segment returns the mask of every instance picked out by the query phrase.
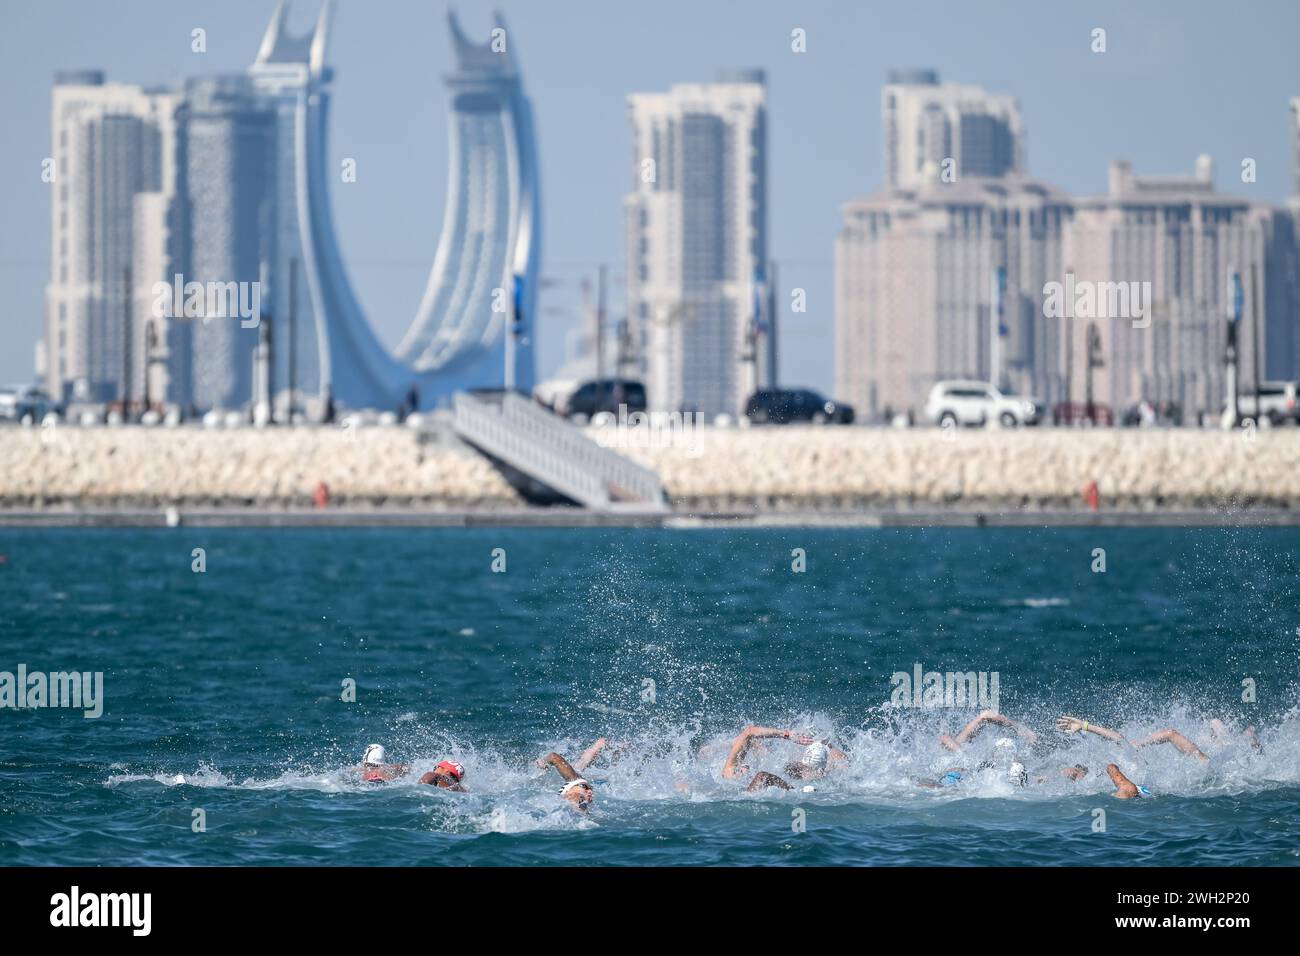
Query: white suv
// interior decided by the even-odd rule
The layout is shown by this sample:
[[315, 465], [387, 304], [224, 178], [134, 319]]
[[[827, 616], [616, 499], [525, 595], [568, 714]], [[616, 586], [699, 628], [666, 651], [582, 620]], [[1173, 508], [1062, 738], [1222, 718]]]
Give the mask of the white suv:
[[1300, 410], [1297, 399], [1297, 383], [1288, 381], [1265, 381], [1259, 384], [1260, 406], [1260, 416], [1255, 415], [1255, 395], [1253, 386], [1247, 385], [1238, 397], [1238, 415], [1243, 418], [1266, 417], [1271, 425], [1280, 425], [1292, 420], [1300, 424]]
[[986, 382], [972, 381], [946, 381], [935, 384], [930, 393], [924, 411], [930, 421], [942, 425], [950, 422], [954, 425], [981, 425], [996, 421], [1004, 427], [1035, 424], [1038, 420], [1040, 406], [1034, 400], [1011, 395], [1005, 395]]

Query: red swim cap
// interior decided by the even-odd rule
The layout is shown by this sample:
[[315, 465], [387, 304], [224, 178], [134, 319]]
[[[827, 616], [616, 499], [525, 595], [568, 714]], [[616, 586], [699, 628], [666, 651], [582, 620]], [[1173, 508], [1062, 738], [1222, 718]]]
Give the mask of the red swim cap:
[[459, 782], [464, 776], [465, 772], [464, 768], [460, 763], [450, 760], [443, 760], [435, 767], [435, 772], [445, 773], [453, 777]]

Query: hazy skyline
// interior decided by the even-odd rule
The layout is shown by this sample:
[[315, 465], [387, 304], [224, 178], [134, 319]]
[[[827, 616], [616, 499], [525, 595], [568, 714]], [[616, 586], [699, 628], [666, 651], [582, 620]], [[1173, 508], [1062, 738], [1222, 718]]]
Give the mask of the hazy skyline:
[[[748, 67], [765, 69], [768, 81], [771, 251], [779, 264], [783, 301], [795, 285], [808, 290], [807, 314], [782, 313], [782, 381], [830, 389], [833, 347], [833, 243], [840, 224], [840, 203], [881, 186], [880, 88], [891, 67], [934, 67], [942, 77], [1019, 97], [1027, 129], [1029, 172], [1073, 193], [1103, 193], [1109, 160], [1127, 158], [1139, 173], [1190, 173], [1199, 152], [1214, 156], [1218, 189], [1264, 202], [1283, 202], [1291, 187], [1288, 102], [1300, 89], [1290, 45], [1300, 23], [1300, 10], [1278, 2], [1231, 7], [1199, 3], [1093, 4], [1086, 10], [1017, 2], [981, 9], [950, 2], [909, 9], [837, 1], [796, 6], [777, 2], [554, 3], [455, 3], [467, 33], [487, 35], [491, 9], [501, 8], [537, 116], [543, 196], [543, 274], [557, 284], [543, 292], [538, 349], [539, 379], [556, 367], [578, 310], [578, 279], [606, 261], [612, 270], [611, 317], [622, 313], [622, 201], [632, 175], [626, 94], [715, 78], [720, 70]], [[447, 101], [441, 78], [451, 65], [443, 2], [366, 4], [340, 0], [328, 55], [336, 71], [330, 125], [330, 166], [355, 158], [357, 182], [333, 182], [331, 198], [348, 274], [378, 335], [391, 348], [410, 322], [424, 289], [441, 225], [447, 170]], [[42, 5], [7, 5], [0, 37], [0, 125], [7, 148], [0, 152], [0, 286], [8, 293], [0, 320], [0, 382], [30, 380], [49, 265], [49, 186], [41, 181], [41, 161], [49, 152], [50, 85], [57, 69], [104, 68], [110, 82], [163, 85], [196, 75], [243, 70], [252, 62], [275, 0], [245, 0], [237, 4], [135, 0], [112, 7], [56, 0]], [[289, 17], [296, 32], [315, 20], [320, 0], [296, 0]], [[1238, 172], [1245, 156], [1258, 161], [1258, 182], [1243, 185]], [[207, 30], [207, 53], [190, 52], [190, 30]], [[1089, 49], [1092, 28], [1107, 29], [1107, 53]], [[806, 30], [807, 53], [791, 52], [790, 31]]]

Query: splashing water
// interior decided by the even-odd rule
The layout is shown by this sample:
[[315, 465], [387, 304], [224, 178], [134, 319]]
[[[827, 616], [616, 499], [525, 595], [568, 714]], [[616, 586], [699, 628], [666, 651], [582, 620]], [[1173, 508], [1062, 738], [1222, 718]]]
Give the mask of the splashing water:
[[[1298, 864], [1300, 692], [1296, 676], [1300, 534], [1289, 531], [715, 531], [187, 532], [185, 542], [164, 532], [10, 533], [2, 623], [12, 666], [104, 671], [105, 716], [97, 721], [59, 710], [11, 712], [0, 764], [0, 863], [465, 863]], [[847, 754], [812, 790], [750, 792], [720, 773], [735, 734], [748, 723], [793, 729], [841, 746]], [[1002, 728], [987, 728], [957, 754], [940, 747], [939, 734], [956, 735], [979, 708], [910, 708], [891, 705], [891, 674], [925, 670], [999, 673], [1002, 711], [1038, 734], [1035, 745]], [[599, 735], [611, 744], [587, 771], [597, 797], [586, 815], [559, 798], [560, 776], [534, 762], [551, 749], [573, 760]], [[1137, 748], [1054, 728], [1061, 713], [1105, 724], [1133, 741], [1172, 726], [1210, 756], [1204, 763], [1165, 745]], [[383, 787], [361, 782], [355, 764], [372, 741], [412, 770]], [[782, 774], [800, 748], [784, 740], [764, 740], [745, 757], [748, 768]], [[448, 757], [466, 766], [466, 794], [419, 785], [418, 777]], [[1104, 768], [1114, 761], [1152, 800], [1116, 801]], [[210, 571], [197, 576], [175, 554], [205, 546]], [[509, 573], [492, 575], [485, 558], [497, 546], [510, 552]], [[967, 768], [958, 786], [931, 787], [950, 766]], [[1092, 548], [1107, 548], [1109, 573], [1089, 572]], [[791, 571], [791, 548], [807, 549], [808, 571]], [[1248, 723], [1257, 727], [1259, 752], [1240, 736]], [[1008, 772], [1013, 759], [1025, 768], [1024, 788]], [[355, 702], [343, 701], [344, 679], [356, 681]], [[1079, 763], [1089, 772], [1076, 781], [1061, 772]]]

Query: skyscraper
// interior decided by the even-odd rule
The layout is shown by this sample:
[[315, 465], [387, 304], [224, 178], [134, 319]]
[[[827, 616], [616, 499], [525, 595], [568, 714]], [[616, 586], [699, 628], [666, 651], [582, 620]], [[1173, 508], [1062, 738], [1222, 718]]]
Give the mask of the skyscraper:
[[[1260, 323], [1268, 321], [1263, 306], [1270, 285], [1280, 278], [1269, 271], [1267, 250], [1274, 237], [1273, 220], [1279, 213], [1269, 207], [1214, 192], [1212, 161], [1203, 155], [1191, 176], [1137, 176], [1126, 162], [1111, 163], [1107, 194], [1075, 199], [1075, 215], [1065, 237], [1064, 260], [1081, 282], [1150, 282], [1150, 314], [1138, 323], [1127, 317], [1081, 317], [1073, 323], [1072, 376], [1074, 383], [1084, 381], [1087, 326], [1096, 324], [1104, 363], [1094, 376], [1095, 400], [1120, 409], [1141, 400], [1175, 402], [1188, 412], [1205, 411], [1216, 415], [1225, 402], [1226, 319], [1231, 309], [1230, 272], [1240, 274], [1246, 303], [1238, 332], [1240, 381], [1244, 390], [1255, 380], [1255, 343], [1269, 347]], [[1251, 289], [1251, 266], [1256, 268], [1256, 290]], [[1278, 314], [1273, 318], [1291, 324], [1291, 317]]]
[[[262, 283], [264, 263], [275, 259], [276, 177], [276, 115], [243, 75], [195, 80], [187, 84], [182, 112], [182, 195], [186, 204], [185, 220], [189, 225], [183, 271], [186, 282], [221, 285]], [[250, 324], [262, 316], [207, 314], [185, 320], [191, 352], [191, 402], [200, 409], [241, 408], [247, 404], [252, 393], [253, 353], [258, 341], [258, 330]]]
[[676, 85], [667, 93], [634, 94], [628, 98], [633, 144], [632, 188], [625, 200], [625, 222], [628, 323], [641, 352], [651, 410], [737, 414], [754, 388], [771, 380], [770, 355], [763, 340], [760, 305], [765, 294], [763, 268], [767, 260], [767, 132], [765, 80], [761, 72], [751, 71], [722, 77], [717, 83]]
[[[1254, 382], [1257, 341], [1263, 376], [1294, 376], [1294, 242], [1290, 219], [1281, 210], [1213, 192], [1212, 163], [1202, 156], [1192, 176], [1139, 177], [1124, 163], [1112, 164], [1108, 191], [1100, 196], [1074, 197], [1023, 176], [969, 177], [907, 189], [888, 190], [844, 205], [844, 224], [836, 244], [836, 392], [868, 413], [921, 409], [930, 386], [942, 379], [994, 380], [1049, 403], [1094, 401], [1120, 412], [1141, 400], [1174, 403], [1190, 414], [1219, 411], [1225, 400], [1224, 352], [1231, 299], [1229, 273], [1239, 272], [1245, 297], [1238, 356], [1243, 390]], [[994, 275], [1005, 269], [1004, 331], [993, 346]], [[1050, 282], [1067, 297], [1086, 289], [1064, 309], [1048, 308]]]
[[415, 376], [392, 357], [373, 332], [350, 285], [333, 228], [329, 189], [342, 171], [329, 163], [327, 138], [332, 70], [325, 62], [333, 4], [326, 0], [312, 32], [293, 36], [287, 27], [288, 0], [280, 0], [248, 74], [258, 90], [272, 102], [276, 117], [276, 155], [275, 188], [278, 200], [274, 218], [275, 249], [269, 270], [268, 309], [277, 322], [276, 382], [287, 383], [290, 272], [296, 273], [294, 350], [298, 391], [356, 407], [395, 407]]
[[456, 70], [444, 79], [451, 95], [450, 158], [445, 218], [427, 287], [416, 316], [397, 350], [397, 356], [419, 374], [423, 403], [460, 389], [502, 382], [502, 370], [509, 364], [507, 377], [516, 389], [532, 390], [534, 373], [533, 353], [540, 251], [540, 197], [539, 170], [531, 106], [525, 95], [516, 57], [517, 42], [498, 15], [487, 40], [475, 44], [466, 36], [453, 13], [448, 16]]
[[[1061, 271], [1062, 237], [1072, 212], [1070, 198], [1058, 189], [1020, 175], [1000, 177], [963, 177], [952, 183], [931, 182], [914, 189], [888, 189], [843, 205], [843, 224], [835, 246], [835, 393], [867, 415], [920, 409], [931, 386], [940, 379], [992, 380], [1046, 400], [1062, 396], [1059, 356], [1060, 328], [1042, 315], [1042, 288]], [[1005, 279], [1001, 318], [996, 314], [995, 277], [1002, 268]], [[1004, 330], [993, 347], [999, 324]]]
[[954, 176], [998, 176], [1024, 169], [1025, 138], [1018, 102], [1011, 96], [990, 94], [978, 86], [940, 83], [937, 70], [898, 70], [891, 72], [881, 94], [881, 111], [885, 182], [886, 187], [912, 188], [940, 179], [947, 159]]
[[144, 330], [128, 323], [128, 300], [137, 297], [139, 285], [127, 290], [128, 273], [136, 253], [136, 199], [143, 194], [171, 195], [174, 190], [178, 94], [107, 82], [101, 71], [76, 71], [56, 75], [52, 111], [52, 222], [51, 273], [45, 296], [46, 385], [53, 395], [63, 400], [103, 402], [139, 394], [141, 380], [129, 381]]
[[393, 409], [416, 388], [422, 407], [430, 407], [460, 389], [503, 385], [531, 389], [540, 255], [539, 172], [531, 109], [517, 66], [515, 39], [498, 16], [482, 42], [470, 41], [453, 15], [448, 19], [457, 69], [449, 76], [452, 130], [447, 212], [425, 296], [396, 357], [374, 336], [348, 281], [332, 222], [329, 188], [335, 174], [327, 149], [330, 68], [324, 62], [333, 5], [327, 0], [312, 31], [296, 36], [286, 29], [288, 0], [280, 1], [248, 73], [191, 80], [177, 93], [106, 84], [98, 71], [62, 75], [55, 81], [53, 117], [53, 238], [44, 341], [39, 360], [48, 385], [57, 396], [95, 402], [148, 397], [198, 408], [246, 408], [253, 398], [253, 355], [259, 339], [249, 315], [209, 315], [155, 314], [157, 283], [207, 286], [205, 297], [249, 302], [243, 291], [254, 284], [275, 330], [272, 379], [284, 413], [284, 388], [293, 381], [295, 404], [317, 412], [330, 405]]

